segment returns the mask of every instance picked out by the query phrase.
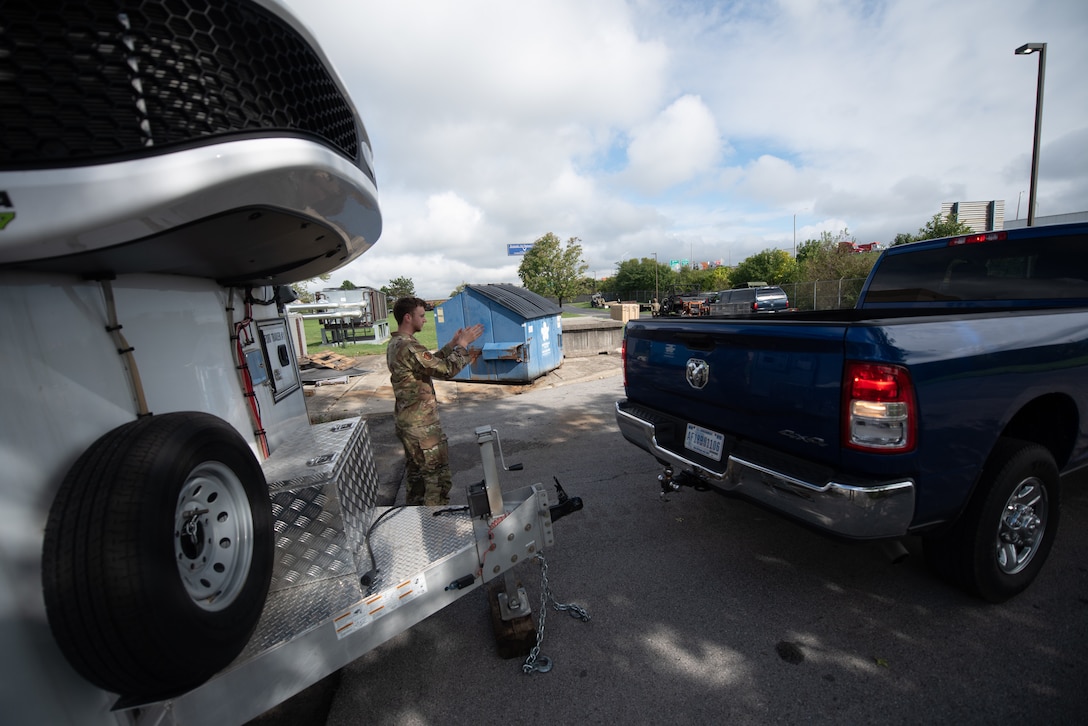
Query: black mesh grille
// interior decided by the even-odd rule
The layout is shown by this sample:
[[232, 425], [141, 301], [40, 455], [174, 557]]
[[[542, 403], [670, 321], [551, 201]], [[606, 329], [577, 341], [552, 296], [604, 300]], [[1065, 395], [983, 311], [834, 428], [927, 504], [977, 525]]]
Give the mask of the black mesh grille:
[[299, 34], [264, 8], [237, 0], [162, 0], [155, 2], [144, 0], [4, 0], [0, 6], [0, 168], [97, 162], [232, 134], [288, 131], [316, 135], [353, 160], [358, 161], [361, 126], [356, 124], [354, 112], [316, 54]]

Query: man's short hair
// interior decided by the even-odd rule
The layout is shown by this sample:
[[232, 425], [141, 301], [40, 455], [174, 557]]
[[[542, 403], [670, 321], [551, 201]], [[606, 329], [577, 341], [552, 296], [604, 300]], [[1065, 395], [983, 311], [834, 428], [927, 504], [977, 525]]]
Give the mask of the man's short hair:
[[403, 320], [404, 316], [414, 313], [415, 309], [419, 307], [427, 308], [424, 300], [417, 297], [410, 296], [408, 297], [403, 297], [397, 300], [394, 305], [393, 312], [394, 317], [398, 326]]

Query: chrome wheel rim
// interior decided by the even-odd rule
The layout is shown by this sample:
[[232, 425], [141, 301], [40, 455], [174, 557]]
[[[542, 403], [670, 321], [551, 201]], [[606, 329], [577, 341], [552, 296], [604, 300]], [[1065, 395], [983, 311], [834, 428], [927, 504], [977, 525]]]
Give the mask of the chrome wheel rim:
[[1048, 507], [1047, 490], [1042, 480], [1036, 477], [1029, 477], [1020, 482], [1014, 489], [1002, 511], [996, 542], [996, 560], [999, 568], [1003, 573], [1011, 575], [1021, 572], [1030, 562], [1037, 551], [1045, 532]]

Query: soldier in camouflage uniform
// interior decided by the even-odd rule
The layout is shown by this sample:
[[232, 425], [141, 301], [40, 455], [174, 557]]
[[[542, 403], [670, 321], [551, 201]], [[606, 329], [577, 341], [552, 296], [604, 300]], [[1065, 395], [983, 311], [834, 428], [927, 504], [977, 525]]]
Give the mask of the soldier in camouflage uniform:
[[396, 399], [395, 410], [395, 428], [405, 450], [407, 465], [406, 504], [438, 506], [448, 504], [451, 485], [447, 440], [440, 426], [434, 387], [431, 379], [449, 380], [478, 356], [479, 350], [470, 352], [466, 347], [482, 334], [483, 326], [479, 324], [458, 330], [447, 344], [437, 352], [430, 352], [414, 338], [414, 334], [421, 331], [426, 321], [425, 301], [415, 297], [406, 297], [396, 301], [393, 311], [398, 327], [387, 346], [387, 362]]

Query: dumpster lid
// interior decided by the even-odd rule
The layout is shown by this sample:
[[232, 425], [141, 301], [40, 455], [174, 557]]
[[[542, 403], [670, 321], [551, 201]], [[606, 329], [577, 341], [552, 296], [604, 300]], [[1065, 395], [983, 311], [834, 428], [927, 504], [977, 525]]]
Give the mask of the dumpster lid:
[[520, 315], [522, 318], [529, 319], [561, 314], [561, 308], [550, 300], [528, 290], [511, 284], [501, 284], [466, 285], [466, 289], [476, 292]]

